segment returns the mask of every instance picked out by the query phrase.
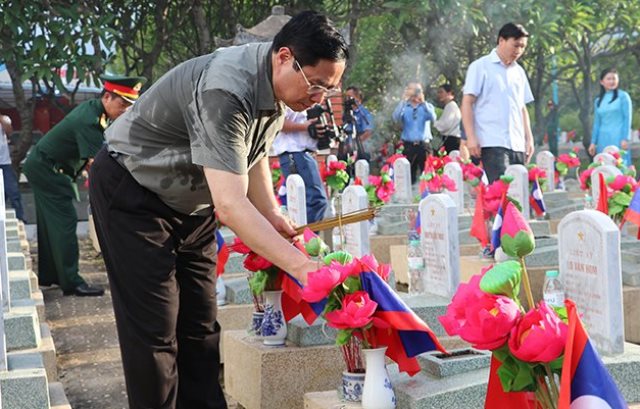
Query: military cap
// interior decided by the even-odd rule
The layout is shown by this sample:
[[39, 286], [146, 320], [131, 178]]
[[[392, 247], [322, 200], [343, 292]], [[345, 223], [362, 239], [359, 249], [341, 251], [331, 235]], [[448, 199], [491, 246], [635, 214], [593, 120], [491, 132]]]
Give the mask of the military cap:
[[125, 100], [131, 103], [135, 102], [138, 99], [140, 90], [147, 80], [145, 77], [132, 77], [112, 75], [101, 75], [100, 77], [103, 82], [103, 88], [107, 91], [111, 92], [119, 96]]

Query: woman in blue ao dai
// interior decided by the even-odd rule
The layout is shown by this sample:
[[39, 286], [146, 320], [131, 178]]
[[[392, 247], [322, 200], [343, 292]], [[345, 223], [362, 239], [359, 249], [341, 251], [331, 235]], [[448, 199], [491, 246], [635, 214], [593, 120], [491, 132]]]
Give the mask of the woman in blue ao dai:
[[616, 69], [609, 68], [602, 71], [600, 78], [600, 95], [595, 99], [594, 106], [594, 120], [592, 134], [592, 142], [589, 148], [589, 152], [592, 156], [603, 151], [604, 148], [610, 145], [616, 146], [626, 151], [626, 154], [622, 157], [627, 166], [631, 164], [630, 147], [629, 141], [630, 137], [632, 116], [632, 103], [629, 94], [622, 90], [618, 89], [619, 79]]

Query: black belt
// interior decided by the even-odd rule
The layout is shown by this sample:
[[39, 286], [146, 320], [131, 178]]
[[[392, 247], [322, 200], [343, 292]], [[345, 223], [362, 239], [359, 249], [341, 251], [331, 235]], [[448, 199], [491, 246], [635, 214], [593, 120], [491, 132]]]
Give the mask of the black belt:
[[297, 153], [316, 153], [316, 151], [308, 149], [306, 149], [302, 151], [297, 151], [293, 152], [287, 151], [283, 152], [279, 155], [277, 156], [285, 155], [289, 155]]

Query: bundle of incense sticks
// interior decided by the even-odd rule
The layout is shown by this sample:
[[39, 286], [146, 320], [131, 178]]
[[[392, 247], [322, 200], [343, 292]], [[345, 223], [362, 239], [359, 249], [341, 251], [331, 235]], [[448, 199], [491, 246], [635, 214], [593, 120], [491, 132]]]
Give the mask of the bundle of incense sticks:
[[299, 234], [303, 233], [306, 228], [308, 228], [313, 231], [324, 231], [336, 227], [372, 219], [377, 213], [380, 207], [369, 207], [371, 208], [356, 211], [312, 223], [296, 228], [296, 233]]

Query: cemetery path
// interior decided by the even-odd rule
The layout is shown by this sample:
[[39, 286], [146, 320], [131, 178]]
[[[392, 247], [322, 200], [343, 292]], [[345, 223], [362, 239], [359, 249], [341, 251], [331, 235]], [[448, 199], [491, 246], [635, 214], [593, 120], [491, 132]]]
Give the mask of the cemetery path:
[[[87, 297], [63, 296], [60, 288], [52, 287], [43, 289], [47, 324], [51, 330], [56, 349], [59, 381], [63, 384], [68, 399], [73, 409], [126, 409], [128, 405], [115, 323], [110, 294], [108, 289], [103, 297]], [[102, 258], [96, 253], [88, 239], [81, 239], [79, 243], [80, 249], [80, 274], [91, 284], [96, 284], [108, 288], [107, 276]], [[37, 242], [30, 243], [34, 266], [32, 270], [37, 271]], [[229, 409], [242, 409], [228, 397]]]

